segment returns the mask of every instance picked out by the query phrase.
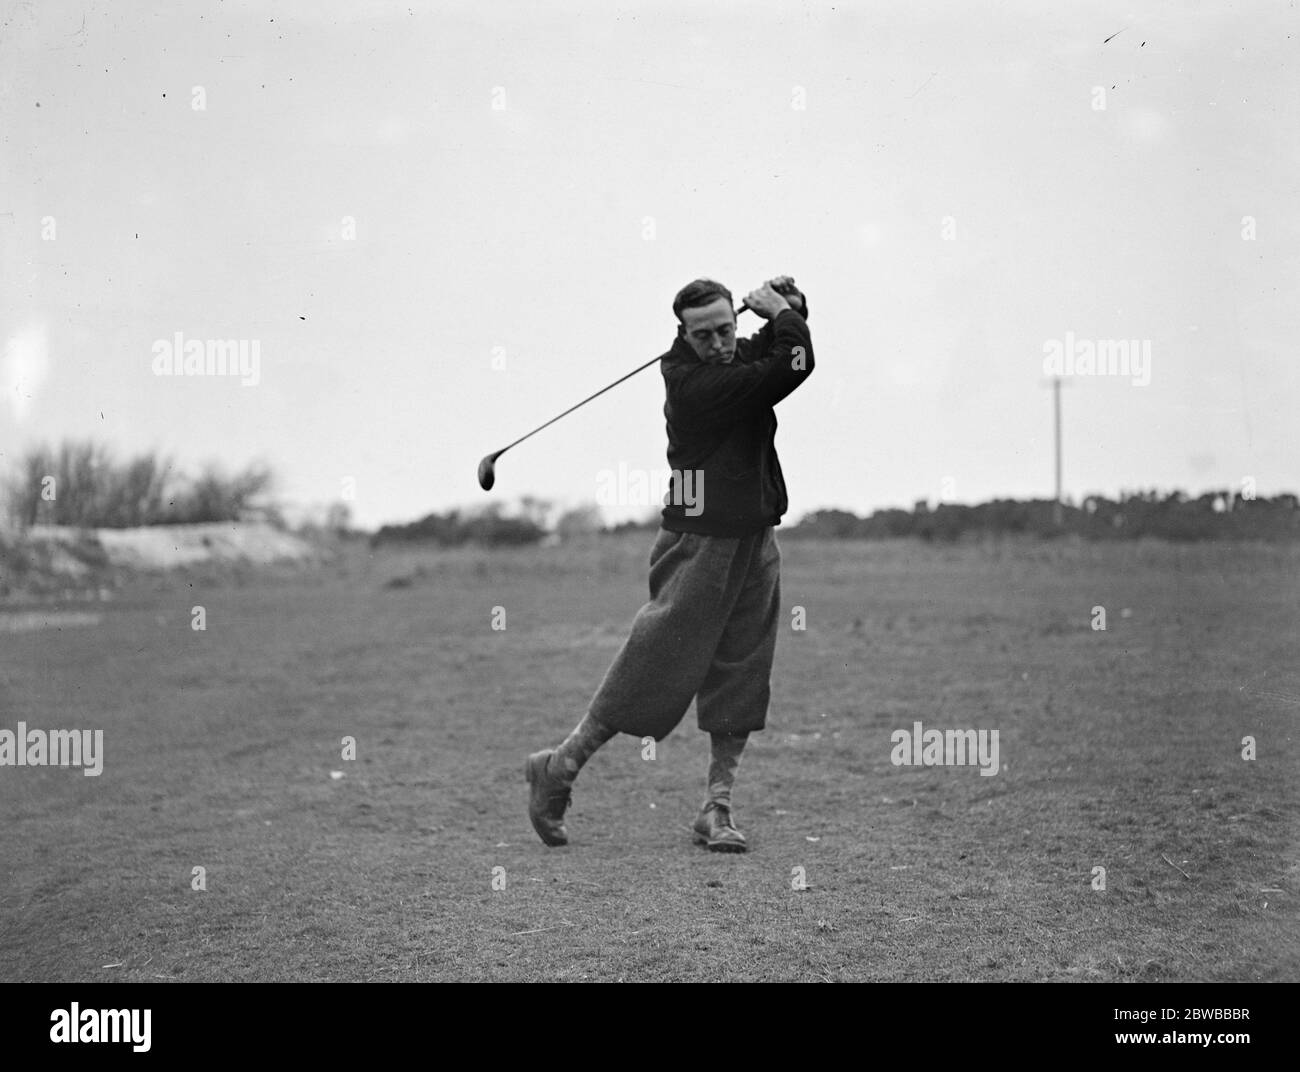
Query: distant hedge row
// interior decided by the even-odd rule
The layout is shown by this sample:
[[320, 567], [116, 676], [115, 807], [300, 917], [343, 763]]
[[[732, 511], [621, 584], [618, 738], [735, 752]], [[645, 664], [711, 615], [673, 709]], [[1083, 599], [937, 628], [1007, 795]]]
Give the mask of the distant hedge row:
[[1161, 495], [1155, 492], [1125, 494], [1117, 501], [1098, 496], [1087, 497], [1080, 506], [1064, 505], [1058, 510], [1053, 500], [997, 500], [976, 505], [940, 504], [935, 510], [920, 502], [913, 510], [886, 509], [863, 518], [844, 510], [819, 510], [806, 515], [797, 526], [782, 530], [784, 536], [802, 537], [876, 539], [913, 537], [929, 541], [953, 541], [968, 535], [1025, 534], [1048, 538], [1075, 534], [1091, 540], [1117, 540], [1155, 537], [1178, 541], [1234, 539], [1286, 540], [1300, 538], [1300, 503], [1292, 493], [1270, 498], [1248, 498], [1226, 491], [1206, 494], [1192, 500], [1179, 491]]
[[515, 546], [537, 543], [547, 535], [547, 530], [529, 517], [502, 517], [500, 504], [493, 504], [485, 510], [464, 515], [456, 509], [443, 514], [432, 513], [417, 521], [402, 525], [385, 525], [371, 536], [371, 547], [394, 543], [429, 542], [445, 548], [472, 543], [491, 545]]

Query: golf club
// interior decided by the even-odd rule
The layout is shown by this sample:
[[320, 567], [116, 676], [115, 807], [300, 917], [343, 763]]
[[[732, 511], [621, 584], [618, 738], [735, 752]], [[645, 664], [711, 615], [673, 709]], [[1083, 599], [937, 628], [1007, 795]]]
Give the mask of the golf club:
[[[603, 393], [651, 365], [661, 360], [657, 357], [635, 369], [511, 443], [497, 451], [483, 457], [478, 466], [478, 481], [482, 489], [486, 491], [491, 490], [495, 482], [495, 464], [498, 458], [507, 451]], [[737, 316], [750, 308], [742, 301], [741, 306], [735, 311]]]

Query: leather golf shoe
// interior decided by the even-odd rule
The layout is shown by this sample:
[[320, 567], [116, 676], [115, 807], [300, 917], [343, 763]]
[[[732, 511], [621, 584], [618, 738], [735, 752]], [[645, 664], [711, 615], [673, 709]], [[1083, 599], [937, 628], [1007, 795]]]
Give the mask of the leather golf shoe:
[[746, 852], [748, 847], [745, 837], [733, 825], [729, 806], [710, 802], [705, 804], [695, 822], [693, 827], [696, 843], [705, 845], [710, 851], [739, 853]]
[[562, 846], [568, 843], [567, 833], [563, 823], [564, 814], [571, 802], [572, 785], [550, 774], [548, 764], [554, 750], [548, 749], [529, 755], [525, 765], [525, 777], [530, 786], [529, 817], [533, 827], [544, 843], [549, 846]]

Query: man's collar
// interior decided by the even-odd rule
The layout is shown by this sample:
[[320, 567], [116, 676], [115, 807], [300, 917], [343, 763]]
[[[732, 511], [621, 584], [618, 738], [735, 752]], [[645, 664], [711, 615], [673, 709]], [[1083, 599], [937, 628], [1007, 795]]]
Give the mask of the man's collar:
[[664, 355], [664, 359], [673, 364], [699, 363], [699, 358], [686, 340], [680, 335], [675, 338], [669, 351]]

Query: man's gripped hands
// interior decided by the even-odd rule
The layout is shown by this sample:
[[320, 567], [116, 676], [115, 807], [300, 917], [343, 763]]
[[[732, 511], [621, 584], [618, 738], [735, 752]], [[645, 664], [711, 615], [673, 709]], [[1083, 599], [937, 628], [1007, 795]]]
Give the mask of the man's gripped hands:
[[761, 287], [749, 293], [744, 300], [746, 305], [757, 314], [765, 319], [772, 319], [785, 309], [790, 308], [802, 313], [803, 301], [792, 278], [788, 276], [779, 276], [765, 282]]

